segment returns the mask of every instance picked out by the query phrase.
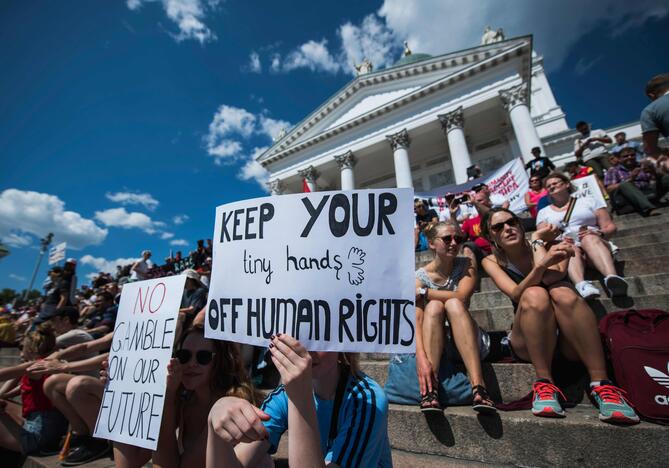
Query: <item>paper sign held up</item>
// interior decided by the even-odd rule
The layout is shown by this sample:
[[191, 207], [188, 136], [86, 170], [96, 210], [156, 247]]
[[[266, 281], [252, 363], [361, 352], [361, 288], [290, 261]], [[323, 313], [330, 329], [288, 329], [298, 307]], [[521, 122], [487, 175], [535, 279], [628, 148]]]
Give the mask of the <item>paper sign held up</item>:
[[309, 350], [385, 352], [413, 352], [415, 325], [415, 290], [413, 234], [413, 191], [409, 189], [379, 189], [338, 192], [318, 192], [270, 197], [242, 201], [220, 206], [216, 210], [212, 272], [205, 325], [207, 337], [265, 346], [272, 334], [285, 333], [297, 337]]
[[186, 276], [175, 276], [125, 284], [121, 298], [108, 363], [108, 381], [103, 394], [102, 401], [93, 436], [154, 450], [157, 446], [165, 397], [167, 366], [171, 357], [177, 319]]

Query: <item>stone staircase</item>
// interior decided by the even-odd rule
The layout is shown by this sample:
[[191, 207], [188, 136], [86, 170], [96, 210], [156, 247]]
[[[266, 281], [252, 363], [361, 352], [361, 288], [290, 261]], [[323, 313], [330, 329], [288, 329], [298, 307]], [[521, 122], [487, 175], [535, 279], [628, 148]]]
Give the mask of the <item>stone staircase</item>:
[[[528, 411], [502, 412], [493, 417], [479, 416], [467, 406], [446, 408], [443, 414], [426, 416], [413, 406], [390, 405], [389, 432], [395, 466], [414, 468], [428, 466], [432, 468], [493, 465], [498, 466], [545, 466], [554, 465], [577, 466], [667, 466], [667, 447], [669, 443], [669, 427], [645, 423], [630, 427], [618, 427], [602, 423], [597, 418], [597, 410], [585, 399], [575, 407], [567, 410], [567, 417], [561, 421], [534, 417]], [[633, 307], [669, 309], [669, 209], [663, 208], [659, 217], [642, 218], [635, 214], [619, 216], [614, 219], [619, 229], [613, 240], [619, 248], [617, 267], [630, 283], [629, 298], [612, 300], [604, 296], [589, 303], [599, 318], [610, 311]], [[514, 401], [528, 393], [534, 378], [532, 366], [528, 364], [484, 363], [484, 376], [491, 395], [497, 401]], [[480, 290], [472, 298], [470, 310], [477, 323], [487, 331], [509, 330], [514, 315], [510, 301], [497, 289], [489, 278], [481, 278]], [[388, 355], [368, 354], [363, 356], [362, 369], [382, 385], [387, 379]], [[59, 467], [55, 457], [29, 457], [24, 466], [37, 467]], [[18, 350], [0, 349], [0, 367], [18, 362]], [[277, 466], [286, 466], [288, 436], [284, 437], [276, 458]], [[416, 254], [417, 267], [430, 261], [430, 253]], [[89, 465], [100, 468], [112, 465], [108, 458]], [[590, 273], [590, 279], [599, 280], [598, 275]]]
[[[643, 423], [633, 427], [617, 427], [599, 422], [596, 408], [584, 397], [579, 405], [568, 410], [566, 419], [555, 420], [533, 417], [529, 411], [501, 412], [495, 417], [479, 416], [467, 406], [446, 408], [443, 414], [424, 416], [415, 406], [390, 405], [389, 434], [394, 455], [414, 466], [428, 465], [419, 457], [433, 457], [430, 466], [458, 466], [467, 462], [500, 465], [543, 466], [555, 465], [574, 466], [667, 466], [666, 456], [669, 439], [669, 427]], [[629, 297], [612, 300], [605, 296], [603, 284], [597, 283], [603, 294], [601, 299], [588, 302], [598, 318], [611, 311], [635, 307], [669, 309], [669, 211], [665, 208], [658, 217], [642, 218], [635, 214], [615, 217], [618, 231], [612, 241], [620, 248], [616, 266], [630, 284]], [[484, 363], [484, 377], [492, 398], [498, 401], [515, 401], [527, 394], [534, 379], [534, 372], [531, 364], [513, 363]], [[471, 298], [470, 311], [478, 324], [486, 331], [509, 330], [514, 318], [510, 300], [500, 292], [489, 278], [482, 278], [479, 291]], [[363, 356], [362, 369], [382, 385], [387, 379], [388, 356], [369, 354]], [[425, 252], [416, 255], [416, 268], [430, 261], [431, 253]], [[601, 280], [601, 276], [589, 271], [589, 279]], [[414, 453], [417, 458], [411, 463]]]

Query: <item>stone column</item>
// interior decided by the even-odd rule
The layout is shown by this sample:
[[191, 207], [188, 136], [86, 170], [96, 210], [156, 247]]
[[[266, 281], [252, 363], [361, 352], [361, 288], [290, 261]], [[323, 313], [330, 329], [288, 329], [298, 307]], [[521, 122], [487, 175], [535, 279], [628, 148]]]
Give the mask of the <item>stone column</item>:
[[355, 177], [353, 169], [357, 161], [352, 151], [349, 151], [341, 155], [333, 156], [340, 169], [341, 183], [341, 190], [355, 190]]
[[320, 174], [313, 166], [310, 166], [302, 170], [298, 170], [298, 174], [301, 178], [305, 180], [310, 191], [313, 192], [317, 191], [317, 187], [316, 182]]
[[267, 183], [268, 188], [269, 188], [272, 195], [279, 195], [283, 194], [284, 190], [283, 182], [279, 179], [275, 179], [268, 182]]
[[467, 181], [467, 169], [471, 164], [471, 158], [468, 149], [463, 128], [464, 124], [463, 107], [461, 106], [451, 112], [437, 116], [441, 122], [442, 128], [447, 137], [451, 160], [456, 183], [459, 184]]
[[410, 145], [410, 138], [406, 129], [404, 129], [392, 135], [386, 136], [393, 151], [395, 172], [396, 176], [396, 186], [399, 188], [413, 188], [413, 184], [408, 149]]
[[543, 147], [533, 122], [528, 105], [527, 85], [522, 84], [499, 92], [503, 104], [509, 115], [522, 156], [523, 161], [527, 162], [533, 159], [531, 152], [532, 147], [540, 147], [544, 155]]

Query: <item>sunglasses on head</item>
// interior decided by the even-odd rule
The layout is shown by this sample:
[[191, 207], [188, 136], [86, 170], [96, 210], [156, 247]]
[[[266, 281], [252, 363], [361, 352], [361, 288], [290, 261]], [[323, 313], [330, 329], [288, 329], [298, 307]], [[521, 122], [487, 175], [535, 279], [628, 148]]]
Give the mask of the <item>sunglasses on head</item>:
[[[203, 365], [203, 366], [209, 364], [212, 360], [215, 353], [211, 351], [207, 350], [200, 350], [195, 353], [195, 358], [198, 364]], [[181, 349], [175, 352], [175, 356], [179, 361], [180, 363], [184, 365], [190, 362], [194, 354], [189, 350], [185, 349]]]
[[448, 245], [452, 243], [453, 239], [458, 244], [462, 243], [465, 239], [464, 236], [458, 235], [446, 235], [439, 238], [444, 242], [444, 243]]
[[504, 225], [508, 225], [510, 227], [516, 227], [519, 225], [519, 221], [517, 218], [511, 217], [506, 220], [498, 223], [496, 223], [491, 225], [490, 228], [491, 231], [496, 233], [501, 231], [504, 227]]

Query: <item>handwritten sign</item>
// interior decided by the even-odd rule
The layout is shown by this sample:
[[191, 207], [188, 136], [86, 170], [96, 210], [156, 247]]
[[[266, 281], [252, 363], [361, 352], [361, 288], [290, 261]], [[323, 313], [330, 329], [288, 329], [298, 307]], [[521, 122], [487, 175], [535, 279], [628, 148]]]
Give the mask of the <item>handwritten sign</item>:
[[104, 391], [93, 436], [154, 450], [157, 446], [163, 410], [166, 383], [167, 365], [171, 357], [176, 323], [186, 277], [182, 275], [125, 284], [122, 293], [108, 363], [108, 381]]
[[596, 208], [606, 208], [607, 205], [597, 181], [596, 176], [592, 175], [581, 178], [571, 180], [572, 185], [576, 188], [574, 195], [575, 198], [590, 198], [594, 200]]
[[409, 189], [380, 189], [338, 192], [319, 192], [269, 197], [233, 203], [217, 207], [214, 236], [213, 265], [206, 317], [206, 337], [266, 346], [272, 334], [283, 333], [296, 337], [310, 350], [330, 351], [409, 352], [414, 351], [415, 313], [414, 307], [415, 293], [413, 231], [413, 191]]

